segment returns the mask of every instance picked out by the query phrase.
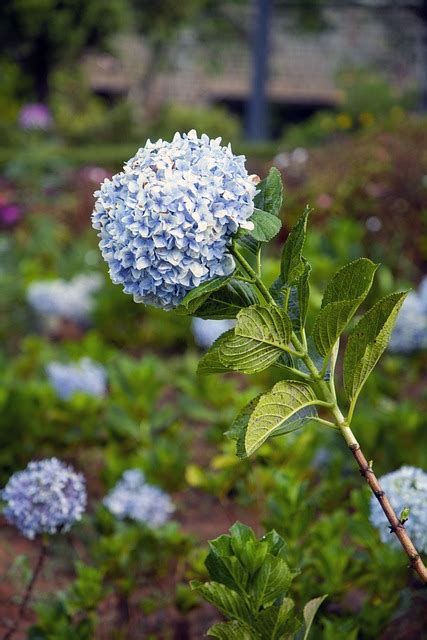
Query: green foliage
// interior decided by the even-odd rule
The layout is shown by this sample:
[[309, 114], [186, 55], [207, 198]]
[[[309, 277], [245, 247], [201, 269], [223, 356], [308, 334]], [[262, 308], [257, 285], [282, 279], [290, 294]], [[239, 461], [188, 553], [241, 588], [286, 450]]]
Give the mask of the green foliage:
[[386, 297], [379, 301], [362, 317], [349, 338], [344, 358], [344, 384], [348, 399], [353, 406], [368, 376], [386, 348], [391, 335], [392, 329], [398, 313], [402, 305], [407, 293], [396, 293]]
[[60, 640], [92, 640], [98, 620], [97, 607], [105, 597], [106, 593], [103, 581], [104, 577], [103, 572], [94, 567], [78, 562], [76, 566], [76, 577], [74, 581], [67, 589], [56, 594], [51, 600], [35, 604], [35, 610], [38, 622], [29, 629], [28, 636], [29, 640], [50, 640], [54, 638]]
[[[286, 596], [292, 581], [297, 574], [290, 570], [286, 560], [285, 541], [273, 530], [258, 541], [251, 528], [237, 522], [230, 530], [230, 535], [223, 535], [209, 543], [210, 551], [206, 559], [206, 567], [212, 581], [204, 584], [193, 580], [192, 587], [198, 591], [204, 599], [218, 608], [231, 621], [214, 625], [208, 632], [208, 636], [226, 639], [271, 640], [289, 638], [293, 638], [302, 625], [300, 619], [295, 616], [293, 600]], [[308, 637], [309, 631], [317, 610], [325, 597], [309, 602], [304, 609], [304, 639]]]
[[348, 325], [355, 312], [366, 297], [371, 287], [373, 278], [377, 267], [369, 260], [365, 258], [360, 258], [339, 270], [327, 286], [322, 301], [321, 309], [315, 321], [313, 329], [313, 336], [318, 352], [323, 356], [328, 356], [339, 337]]
[[9, 2], [2, 2], [0, 8], [0, 52], [12, 61], [21, 65], [24, 71], [34, 81], [33, 92], [40, 101], [46, 99], [50, 73], [58, 64], [78, 59], [87, 46], [106, 46], [110, 36], [125, 25], [129, 16], [128, 3], [121, 0], [94, 0], [88, 3], [83, 0], [77, 0], [70, 3], [65, 3], [55, 0], [47, 0], [42, 3], [38, 2], [14, 0]]

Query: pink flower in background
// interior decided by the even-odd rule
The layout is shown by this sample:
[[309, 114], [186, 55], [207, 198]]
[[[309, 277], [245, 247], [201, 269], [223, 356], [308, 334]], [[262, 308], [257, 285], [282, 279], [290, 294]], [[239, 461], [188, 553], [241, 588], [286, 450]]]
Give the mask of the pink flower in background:
[[80, 172], [81, 177], [87, 181], [95, 183], [99, 183], [103, 181], [107, 178], [111, 178], [111, 173], [102, 167], [94, 166], [85, 166]]
[[317, 206], [323, 209], [326, 209], [332, 206], [333, 201], [330, 195], [326, 193], [324, 193], [319, 195], [316, 201]]
[[13, 203], [0, 204], [0, 226], [5, 227], [11, 226], [16, 223], [21, 219], [22, 215], [22, 209], [19, 204]]
[[41, 103], [30, 103], [21, 108], [18, 118], [19, 125], [22, 129], [29, 130], [35, 130], [33, 129], [45, 130], [50, 128], [52, 124], [52, 116], [47, 106]]

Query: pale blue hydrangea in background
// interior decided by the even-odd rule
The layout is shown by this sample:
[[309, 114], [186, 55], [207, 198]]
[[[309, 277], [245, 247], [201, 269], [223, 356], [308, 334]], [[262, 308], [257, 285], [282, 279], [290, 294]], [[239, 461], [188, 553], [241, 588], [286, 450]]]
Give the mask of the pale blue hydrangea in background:
[[107, 377], [105, 369], [101, 364], [94, 362], [89, 358], [85, 357], [74, 363], [70, 364], [65, 364], [58, 362], [51, 362], [46, 367], [46, 371], [50, 382], [59, 397], [64, 400], [68, 400], [76, 392], [83, 392], [91, 396], [101, 397], [105, 396], [107, 391]]
[[30, 462], [25, 470], [17, 472], [11, 476], [6, 486], [0, 493], [0, 499], [6, 503], [3, 514], [9, 523], [17, 527], [23, 535], [30, 539], [34, 539], [37, 535], [45, 533], [51, 534], [66, 532], [76, 521], [80, 520], [86, 508], [87, 499], [84, 476], [75, 472], [72, 468], [56, 458], [52, 458], [39, 461]]
[[[405, 525], [409, 535], [419, 551], [427, 553], [427, 473], [421, 469], [409, 466], [403, 466], [398, 470], [382, 476], [379, 480], [381, 486], [398, 516], [406, 506], [410, 509], [409, 518]], [[373, 525], [379, 529], [381, 540], [399, 548], [399, 542], [396, 537], [390, 533], [388, 522], [376, 498], [371, 496], [371, 512], [370, 519]]]
[[108, 264], [111, 278], [114, 283], [123, 285], [125, 292], [133, 295], [134, 300], [169, 310], [178, 305], [189, 291], [204, 282], [217, 276], [227, 276], [233, 272], [235, 263], [227, 248], [239, 228], [252, 229], [253, 225], [249, 220], [254, 210], [253, 198], [256, 193], [257, 176], [249, 176], [245, 167], [245, 156], [234, 156], [230, 146], [221, 146], [221, 137], [211, 141], [205, 133], [199, 138], [194, 130], [186, 134], [175, 134], [172, 142], [159, 140], [153, 144], [150, 140], [125, 165], [123, 171], [104, 181], [95, 195], [97, 199], [92, 219], [94, 228], [99, 231], [101, 253]]
[[100, 274], [92, 273], [78, 275], [69, 281], [62, 280], [40, 281], [33, 282], [27, 289], [27, 299], [32, 308], [38, 313], [44, 316], [52, 316], [65, 318], [80, 324], [86, 324], [90, 321], [90, 317], [94, 304], [93, 295], [102, 287], [102, 278]]
[[427, 349], [427, 275], [422, 281], [417, 291], [410, 291], [403, 304], [397, 319], [388, 347], [391, 352], [398, 353], [409, 353], [420, 350]]
[[120, 520], [129, 519], [142, 523], [150, 527], [155, 527], [166, 523], [175, 509], [170, 497], [158, 487], [151, 485], [146, 482], [144, 474], [139, 469], [131, 469], [124, 472], [122, 477], [104, 499], [103, 503], [110, 512]]
[[210, 347], [217, 338], [227, 331], [234, 327], [235, 323], [233, 320], [217, 320], [194, 318], [192, 321], [192, 330], [196, 344], [202, 348], [206, 349]]

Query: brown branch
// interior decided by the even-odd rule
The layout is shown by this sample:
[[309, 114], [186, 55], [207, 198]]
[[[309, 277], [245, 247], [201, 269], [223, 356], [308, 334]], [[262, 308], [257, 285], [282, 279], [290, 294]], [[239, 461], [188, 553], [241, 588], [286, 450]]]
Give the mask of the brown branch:
[[377, 499], [390, 524], [390, 531], [395, 534], [407, 555], [413, 568], [424, 582], [427, 583], [427, 569], [409, 536], [402, 521], [397, 516], [387, 497], [381, 487], [371, 467], [368, 463], [359, 445], [352, 443], [349, 447], [360, 469], [362, 475], [366, 480]]
[[42, 542], [39, 556], [30, 581], [27, 587], [17, 615], [16, 619], [10, 628], [3, 637], [2, 640], [10, 640], [17, 631], [26, 609], [32, 593], [33, 589], [42, 569], [47, 553], [47, 545], [43, 542]]

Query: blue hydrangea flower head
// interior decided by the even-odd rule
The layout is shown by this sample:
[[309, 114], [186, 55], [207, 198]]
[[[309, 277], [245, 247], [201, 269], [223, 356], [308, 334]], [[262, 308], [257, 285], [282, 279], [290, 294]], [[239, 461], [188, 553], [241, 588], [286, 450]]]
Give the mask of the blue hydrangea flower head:
[[125, 292], [134, 296], [135, 302], [142, 302], [168, 310], [178, 305], [189, 291], [213, 277], [230, 275], [236, 267], [228, 249], [232, 238], [240, 227], [252, 230], [253, 224], [249, 221], [254, 209], [253, 198], [256, 193], [257, 176], [248, 176], [244, 156], [234, 156], [230, 146], [221, 146], [221, 138], [211, 139], [204, 133], [199, 139], [194, 129], [187, 134], [176, 133], [171, 143], [161, 140], [153, 143], [149, 140], [125, 165], [123, 171], [104, 181], [95, 195], [97, 199], [92, 219], [94, 228], [99, 231], [101, 253], [108, 264], [112, 281], [123, 286]]
[[122, 477], [104, 499], [103, 503], [112, 514], [119, 519], [122, 520], [127, 518], [146, 525], [152, 528], [163, 524], [167, 522], [174, 510], [174, 506], [169, 496], [158, 487], [151, 485], [146, 482], [144, 474], [139, 469], [131, 469], [124, 472]]
[[[408, 521], [404, 524], [408, 533], [419, 551], [427, 553], [427, 473], [421, 469], [409, 466], [404, 466], [399, 469], [383, 476], [378, 480], [398, 516], [406, 506], [410, 509]], [[375, 527], [379, 529], [381, 540], [399, 548], [399, 543], [395, 536], [390, 534], [387, 520], [376, 498], [372, 495], [370, 520]]]
[[23, 535], [30, 539], [34, 539], [37, 535], [45, 533], [51, 534], [66, 532], [76, 521], [80, 520], [85, 510], [87, 500], [84, 477], [69, 466], [55, 458], [30, 462], [25, 470], [13, 474], [5, 487], [0, 493], [0, 498], [7, 503], [3, 513], [8, 521], [19, 529]]
[[102, 397], [106, 395], [107, 391], [107, 378], [105, 369], [101, 364], [94, 362], [89, 358], [86, 357], [73, 364], [65, 364], [58, 362], [51, 362], [46, 367], [46, 371], [50, 382], [54, 388], [59, 398], [67, 401], [76, 392], [82, 392], [97, 397]]

